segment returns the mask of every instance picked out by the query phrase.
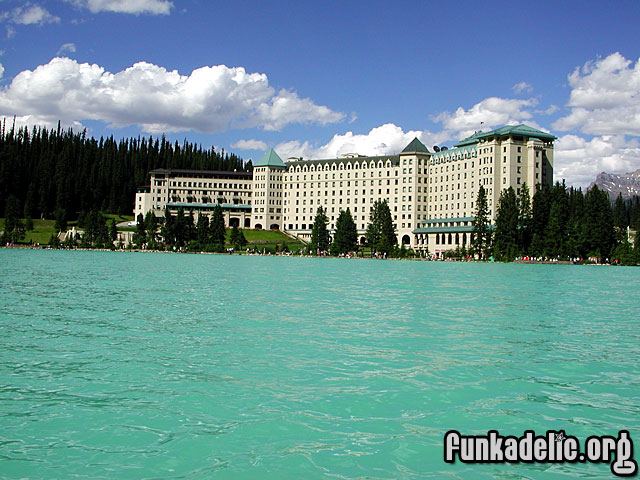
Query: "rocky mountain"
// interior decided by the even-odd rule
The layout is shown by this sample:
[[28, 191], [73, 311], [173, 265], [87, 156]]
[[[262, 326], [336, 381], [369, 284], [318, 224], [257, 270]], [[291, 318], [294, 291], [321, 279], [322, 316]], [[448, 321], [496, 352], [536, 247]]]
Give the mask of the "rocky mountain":
[[591, 188], [595, 183], [600, 189], [608, 192], [612, 200], [616, 198], [621, 193], [624, 198], [629, 198], [635, 195], [640, 195], [640, 168], [634, 172], [622, 174], [610, 174], [603, 172], [597, 175], [596, 180], [587, 188]]

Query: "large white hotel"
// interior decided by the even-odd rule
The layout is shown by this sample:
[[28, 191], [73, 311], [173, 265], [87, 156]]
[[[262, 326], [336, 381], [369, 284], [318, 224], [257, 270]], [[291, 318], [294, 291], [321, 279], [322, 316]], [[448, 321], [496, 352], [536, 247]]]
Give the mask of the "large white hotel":
[[436, 253], [470, 245], [475, 211], [474, 198], [481, 184], [487, 192], [490, 218], [494, 217], [500, 192], [511, 186], [518, 194], [525, 182], [533, 196], [536, 186], [553, 183], [553, 142], [557, 137], [525, 125], [507, 126], [487, 132], [478, 132], [449, 148], [434, 148], [432, 152], [416, 138], [403, 151], [395, 155], [369, 156], [350, 154], [335, 159], [309, 160], [290, 158], [285, 162], [272, 149], [254, 164], [253, 173], [164, 169], [152, 170], [150, 187], [137, 191], [134, 212], [136, 216], [150, 210], [160, 217], [167, 207], [174, 214], [180, 207], [197, 215], [210, 213], [217, 204], [225, 211], [225, 225], [257, 229], [277, 229], [306, 241], [311, 238], [311, 230], [318, 207], [323, 206], [329, 220], [329, 230], [333, 231], [340, 210], [350, 209], [363, 244], [371, 208], [377, 200], [388, 202], [395, 224], [398, 242], [414, 249]]

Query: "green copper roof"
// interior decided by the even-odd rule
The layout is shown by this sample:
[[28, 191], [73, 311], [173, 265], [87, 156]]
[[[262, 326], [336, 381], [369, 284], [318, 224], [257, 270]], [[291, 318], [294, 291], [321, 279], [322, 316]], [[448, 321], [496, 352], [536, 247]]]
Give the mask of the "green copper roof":
[[285, 167], [285, 166], [282, 160], [274, 150], [270, 148], [269, 152], [268, 152], [255, 163], [252, 165], [255, 167], [271, 166], [280, 167]]
[[480, 136], [484, 135], [484, 132], [480, 131], [477, 131], [477, 132], [454, 145], [454, 147], [460, 147], [469, 145], [477, 143]]
[[557, 137], [524, 124], [518, 125], [507, 125], [497, 129], [487, 132], [479, 131], [455, 144], [455, 148], [477, 143], [481, 138], [485, 138], [491, 136], [499, 136], [514, 135], [527, 136], [534, 140], [555, 140]]
[[418, 152], [429, 153], [429, 152], [426, 146], [416, 137], [407, 146], [403, 149], [402, 153], [409, 152]]
[[506, 135], [519, 135], [533, 137], [541, 139], [555, 140], [558, 137], [528, 126], [524, 124], [521, 124], [516, 126], [512, 125], [508, 125], [477, 136], [480, 138], [495, 135], [499, 136]]

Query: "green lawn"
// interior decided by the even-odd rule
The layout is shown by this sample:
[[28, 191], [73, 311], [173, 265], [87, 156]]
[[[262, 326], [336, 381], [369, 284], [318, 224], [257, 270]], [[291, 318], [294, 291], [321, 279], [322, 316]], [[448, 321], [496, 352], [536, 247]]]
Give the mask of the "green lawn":
[[133, 221], [135, 216], [131, 215], [123, 215], [113, 214], [101, 212], [104, 217], [108, 219], [114, 218], [116, 221], [116, 223], [127, 221]]
[[[285, 242], [290, 251], [296, 251], [305, 245], [298, 240], [295, 240], [281, 232], [275, 231], [241, 229], [248, 243], [247, 247], [259, 250], [265, 249], [275, 250], [279, 250], [278, 246], [282, 246]], [[226, 240], [227, 244], [230, 244], [231, 229], [227, 229], [226, 233], [227, 235]]]
[[[241, 229], [248, 243], [247, 247], [259, 250], [265, 249], [276, 250], [280, 250], [283, 244], [286, 243], [289, 250], [296, 251], [305, 245], [305, 244], [288, 236], [281, 232], [275, 231]], [[48, 244], [51, 235], [55, 233], [54, 224], [55, 220], [49, 220], [33, 219], [34, 230], [27, 232], [21, 243], [29, 243], [33, 242], [41, 244]], [[114, 218], [118, 221], [133, 221], [133, 216], [124, 216], [112, 214], [103, 214], [105, 217]], [[226, 242], [230, 247], [230, 241], [231, 229], [226, 229]], [[125, 227], [117, 229], [120, 231], [135, 231], [136, 227]], [[0, 231], [4, 226], [4, 219], [0, 217]], [[78, 224], [74, 221], [69, 223], [69, 227]]]
[[[34, 230], [26, 232], [25, 238], [20, 243], [29, 243], [34, 242], [42, 244], [48, 244], [51, 235], [55, 232], [54, 228], [55, 220], [48, 220], [34, 219], [33, 222], [34, 226]], [[0, 221], [0, 230], [4, 230], [4, 217]]]

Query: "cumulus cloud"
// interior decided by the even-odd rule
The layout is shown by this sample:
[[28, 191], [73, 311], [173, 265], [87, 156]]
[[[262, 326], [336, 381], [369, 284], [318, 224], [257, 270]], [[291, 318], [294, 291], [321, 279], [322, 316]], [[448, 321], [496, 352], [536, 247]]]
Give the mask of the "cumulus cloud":
[[1, 62], [0, 65], [0, 80], [3, 76], [4, 72], [4, 68]]
[[516, 94], [525, 93], [530, 93], [533, 91], [533, 87], [528, 83], [524, 81], [523, 81], [516, 84], [512, 87], [512, 89]]
[[57, 53], [57, 55], [63, 55], [67, 53], [75, 53], [76, 51], [76, 47], [74, 43], [64, 43], [59, 49]]
[[572, 88], [568, 104], [571, 109], [570, 114], [557, 120], [552, 126], [559, 130], [579, 130], [587, 134], [600, 135], [616, 135], [623, 134], [640, 136], [640, 59], [635, 64], [618, 53], [614, 53], [603, 59], [587, 62], [584, 66], [576, 68], [568, 77], [569, 84]]
[[230, 128], [257, 127], [267, 130], [277, 130], [291, 123], [309, 123], [324, 124], [341, 121], [344, 115], [287, 90], [276, 93], [264, 73], [247, 73], [243, 67], [230, 68], [223, 65], [198, 68], [186, 76], [153, 64], [141, 62], [117, 73], [112, 73], [95, 64], [79, 63], [71, 59], [57, 57], [33, 70], [26, 70], [18, 74], [9, 85], [0, 90], [0, 116], [31, 116], [54, 126], [59, 119], [68, 124], [88, 119], [102, 121], [114, 127], [137, 125], [145, 132], [155, 133], [193, 130], [206, 133], [220, 132]]
[[173, 2], [166, 0], [68, 0], [77, 6], [86, 8], [93, 13], [108, 12], [132, 14], [138, 15], [141, 14], [164, 15], [169, 15], [173, 6]]
[[554, 177], [559, 180], [564, 178], [569, 185], [586, 187], [594, 180], [599, 172], [615, 173], [624, 173], [634, 171], [640, 167], [640, 147], [637, 140], [626, 140], [623, 135], [608, 135], [595, 137], [589, 140], [576, 135], [569, 134], [561, 137], [556, 141], [554, 151]]
[[442, 123], [445, 129], [458, 134], [458, 136], [465, 137], [472, 134], [478, 130], [487, 130], [508, 124], [517, 124], [525, 122], [529, 125], [538, 128], [532, 120], [532, 112], [528, 109], [537, 105], [537, 100], [533, 98], [524, 100], [489, 97], [476, 104], [468, 110], [460, 107], [453, 113], [445, 112], [433, 117], [434, 121]]
[[60, 18], [51, 14], [44, 8], [38, 5], [28, 5], [24, 7], [19, 7], [15, 9], [10, 13], [9, 18], [10, 21], [17, 24], [28, 25], [36, 24], [40, 25], [48, 23], [56, 23], [60, 21]]
[[266, 143], [262, 141], [253, 139], [247, 140], [240, 140], [232, 144], [231, 143], [231, 148], [245, 150], [249, 150], [266, 151], [268, 147]]
[[367, 134], [355, 134], [350, 131], [343, 134], [334, 135], [332, 139], [324, 145], [317, 147], [308, 142], [292, 141], [281, 143], [274, 148], [283, 158], [294, 157], [301, 157], [310, 159], [335, 158], [348, 153], [355, 153], [363, 155], [376, 155], [395, 154], [399, 152], [417, 137], [430, 148], [434, 144], [439, 144], [443, 141], [448, 139], [448, 133], [433, 134], [427, 131], [410, 131], [404, 132], [402, 128], [390, 123], [373, 128]]

